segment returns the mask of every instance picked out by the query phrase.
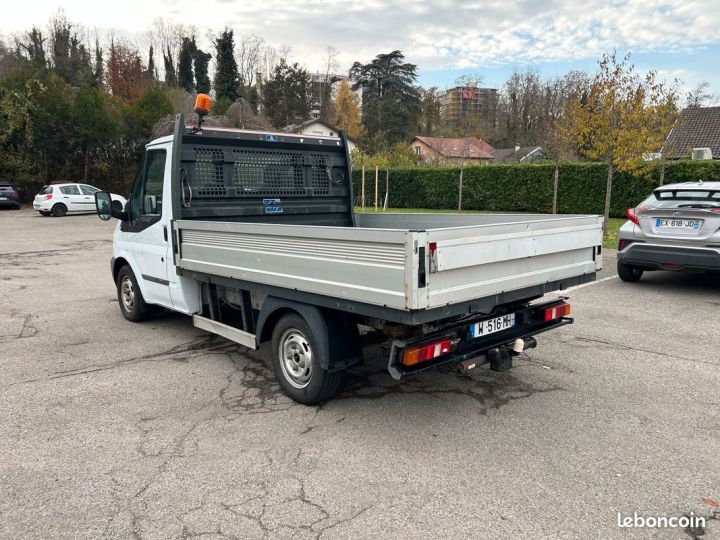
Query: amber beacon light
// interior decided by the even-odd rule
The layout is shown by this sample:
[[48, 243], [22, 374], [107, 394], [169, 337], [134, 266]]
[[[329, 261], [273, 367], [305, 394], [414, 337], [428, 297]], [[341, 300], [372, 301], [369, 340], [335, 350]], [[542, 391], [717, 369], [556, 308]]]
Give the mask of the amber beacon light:
[[197, 95], [194, 108], [194, 112], [198, 115], [198, 130], [202, 124], [203, 117], [209, 114], [211, 105], [211, 99], [207, 94], [201, 93]]

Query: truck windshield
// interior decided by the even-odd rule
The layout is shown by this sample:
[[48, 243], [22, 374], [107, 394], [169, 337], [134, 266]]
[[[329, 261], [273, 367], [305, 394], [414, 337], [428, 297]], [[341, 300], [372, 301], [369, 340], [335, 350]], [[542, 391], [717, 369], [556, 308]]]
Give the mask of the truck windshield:
[[669, 209], [693, 207], [707, 207], [711, 208], [720, 207], [720, 191], [710, 190], [658, 190], [640, 204], [650, 209]]

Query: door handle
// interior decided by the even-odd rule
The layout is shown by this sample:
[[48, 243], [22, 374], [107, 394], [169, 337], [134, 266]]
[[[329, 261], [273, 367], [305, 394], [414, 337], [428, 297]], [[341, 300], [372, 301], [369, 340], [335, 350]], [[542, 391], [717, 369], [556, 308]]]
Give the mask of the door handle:
[[164, 239], [167, 243], [168, 239], [168, 235], [167, 226], [163, 226], [163, 233]]

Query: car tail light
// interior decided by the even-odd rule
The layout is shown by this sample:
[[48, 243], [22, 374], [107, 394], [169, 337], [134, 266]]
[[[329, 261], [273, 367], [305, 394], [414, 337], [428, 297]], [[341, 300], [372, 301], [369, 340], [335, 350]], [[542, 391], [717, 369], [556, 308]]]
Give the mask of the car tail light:
[[628, 208], [626, 212], [626, 216], [628, 220], [629, 220], [635, 224], [639, 225], [639, 220], [636, 213], [636, 208]]
[[544, 321], [549, 321], [561, 318], [570, 315], [571, 311], [571, 307], [569, 303], [565, 302], [560, 302], [562, 303], [552, 305], [542, 309], [541, 312]]
[[44, 200], [48, 200], [52, 199], [52, 194], [47, 194], [46, 196], [45, 194]]
[[15, 191], [11, 191], [9, 192], [10, 196], [17, 197], [18, 195], [19, 194]]
[[411, 347], [404, 350], [401, 357], [401, 363], [406, 366], [412, 366], [427, 361], [431, 360], [450, 353], [452, 346], [452, 341], [449, 339], [442, 339], [428, 344], [415, 347]]
[[632, 241], [623, 239], [620, 239], [618, 242], [618, 250], [622, 250], [626, 247], [632, 243]]
[[712, 213], [716, 214], [720, 214], [720, 208], [712, 208], [711, 211]]

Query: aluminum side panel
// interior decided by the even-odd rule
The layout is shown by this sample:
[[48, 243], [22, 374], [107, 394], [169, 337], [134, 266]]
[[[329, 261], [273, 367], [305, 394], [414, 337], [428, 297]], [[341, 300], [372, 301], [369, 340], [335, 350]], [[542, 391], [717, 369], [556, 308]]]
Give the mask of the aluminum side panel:
[[406, 280], [407, 233], [403, 231], [365, 230], [356, 228], [291, 226], [263, 224], [197, 222], [177, 221], [181, 236], [180, 268], [212, 274], [401, 309], [407, 309]]

